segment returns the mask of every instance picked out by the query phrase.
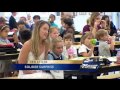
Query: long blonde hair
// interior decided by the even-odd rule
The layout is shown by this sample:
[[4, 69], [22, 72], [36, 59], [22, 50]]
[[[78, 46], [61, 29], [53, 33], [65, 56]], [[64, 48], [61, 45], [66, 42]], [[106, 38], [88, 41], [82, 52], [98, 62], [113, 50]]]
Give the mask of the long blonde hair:
[[[36, 60], [38, 59], [40, 53], [39, 49], [41, 37], [40, 39], [40, 29], [44, 24], [48, 24], [50, 29], [50, 26], [48, 22], [44, 21], [38, 21], [35, 25], [35, 27], [32, 33], [31, 42], [31, 46], [32, 44], [31, 50]], [[48, 46], [48, 37], [47, 39], [43, 41], [43, 43], [45, 46], [45, 58], [47, 56], [48, 48], [47, 44]]]

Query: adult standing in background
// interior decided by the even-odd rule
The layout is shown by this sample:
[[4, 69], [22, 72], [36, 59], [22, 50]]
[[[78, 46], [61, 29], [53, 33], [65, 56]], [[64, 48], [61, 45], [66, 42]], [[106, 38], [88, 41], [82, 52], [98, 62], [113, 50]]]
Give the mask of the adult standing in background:
[[12, 14], [10, 18], [9, 17], [9, 22], [10, 30], [11, 30], [15, 28], [17, 28], [17, 23], [15, 17], [17, 14], [17, 12], [11, 12]]

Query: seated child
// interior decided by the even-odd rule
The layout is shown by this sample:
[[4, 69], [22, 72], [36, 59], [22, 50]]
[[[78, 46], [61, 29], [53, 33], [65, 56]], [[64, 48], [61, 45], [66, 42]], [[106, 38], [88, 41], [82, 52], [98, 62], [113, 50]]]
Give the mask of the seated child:
[[[60, 37], [56, 37], [58, 38], [54, 38], [52, 41], [52, 45], [51, 50], [48, 54], [48, 60], [64, 60], [64, 56], [62, 55], [63, 49], [64, 44], [62, 38]], [[50, 71], [52, 75], [52, 77], [53, 75], [55, 79], [64, 79], [64, 74], [62, 70], [50, 70]]]
[[54, 38], [52, 41], [51, 51], [48, 53], [48, 60], [64, 60], [64, 56], [62, 55], [63, 49], [63, 45], [64, 45], [63, 41], [61, 37], [56, 37], [58, 38]]
[[14, 30], [13, 39], [14, 39], [14, 43], [18, 43], [19, 41], [19, 35], [20, 31], [24, 30], [25, 28], [26, 30], [24, 21], [18, 21], [17, 25], [18, 27], [18, 29]]
[[95, 45], [91, 44], [91, 39], [93, 39], [93, 36], [91, 32], [87, 32], [86, 34], [82, 36], [81, 40], [81, 44], [82, 44], [80, 47], [78, 52], [79, 54], [80, 55], [84, 57], [93, 57], [94, 56], [93, 52], [94, 50], [94, 46]]
[[[10, 30], [8, 25], [0, 25], [0, 43], [1, 45], [8, 45], [8, 44], [11, 44], [12, 46], [15, 46], [12, 43], [10, 43], [10, 41], [7, 38], [8, 37], [8, 33]], [[5, 75], [6, 76], [10, 75], [11, 76], [12, 73], [11, 73], [12, 69], [11, 68], [12, 61], [11, 60], [0, 60], [0, 66], [2, 66], [0, 70], [0, 75], [2, 75], [1, 77]], [[3, 74], [5, 74], [3, 75]]]
[[49, 32], [50, 36], [49, 34], [50, 41], [51, 43], [51, 40], [58, 37], [59, 36], [59, 32], [57, 27], [51, 27]]
[[65, 33], [63, 40], [64, 38], [64, 42], [67, 52], [68, 56], [68, 60], [69, 59], [77, 57], [77, 49], [72, 45], [73, 43], [73, 35], [71, 33], [67, 33], [66, 35]]
[[111, 36], [109, 36], [108, 32], [106, 30], [102, 29], [101, 28], [98, 32], [97, 30], [96, 37], [99, 41], [98, 52], [99, 50], [99, 56], [103, 56], [110, 57], [111, 55], [110, 50], [114, 50], [114, 42]]
[[59, 36], [59, 32], [57, 27], [51, 27], [49, 31], [49, 36], [50, 48], [52, 44], [52, 39], [57, 38]]
[[20, 31], [20, 40], [23, 45], [27, 40], [29, 40], [31, 38], [31, 34], [33, 34], [29, 31], [31, 30], [23, 29], [25, 30]]
[[9, 43], [11, 42], [7, 39], [8, 35], [8, 34], [10, 30], [8, 25], [1, 25], [0, 28], [0, 44], [3, 45], [11, 44], [12, 45], [12, 43]]
[[[24, 21], [19, 21], [18, 24], [18, 28], [14, 33], [13, 37], [16, 48], [22, 48], [22, 44], [23, 44], [21, 40], [22, 40], [20, 36], [20, 34], [23, 30], [24, 33], [24, 30], [28, 30], [28, 32], [31, 30], [25, 28], [25, 24]], [[28, 33], [28, 35], [26, 33], [26, 37], [29, 37], [30, 34]]]

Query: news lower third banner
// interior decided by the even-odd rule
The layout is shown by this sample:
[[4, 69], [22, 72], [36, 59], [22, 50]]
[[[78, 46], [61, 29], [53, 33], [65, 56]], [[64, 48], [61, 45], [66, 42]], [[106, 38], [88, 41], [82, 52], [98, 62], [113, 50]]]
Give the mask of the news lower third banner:
[[30, 61], [29, 64], [14, 64], [12, 65], [15, 71], [16, 70], [80, 70], [82, 72], [94, 72], [100, 68], [98, 68], [99, 66], [95, 63], [90, 64], [92, 63], [83, 63], [82, 61], [78, 60], [32, 60], [34, 61]]
[[14, 64], [13, 67], [14, 69], [19, 70], [79, 70], [80, 68], [80, 64]]
[[16, 70], [65, 70], [63, 71], [68, 70], [75, 70], [83, 72], [94, 72], [98, 70], [98, 68], [94, 68], [93, 64], [91, 67], [91, 65], [87, 65], [75, 64], [13, 64], [13, 68]]

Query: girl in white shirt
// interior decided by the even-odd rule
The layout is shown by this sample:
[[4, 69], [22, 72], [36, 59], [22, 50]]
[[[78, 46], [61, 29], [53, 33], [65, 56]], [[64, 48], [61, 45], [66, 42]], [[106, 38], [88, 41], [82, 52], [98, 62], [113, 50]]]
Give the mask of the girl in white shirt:
[[80, 56], [86, 57], [90, 57], [94, 56], [93, 53], [94, 49], [94, 45], [91, 44], [91, 40], [93, 37], [92, 33], [90, 32], [86, 33], [81, 39], [81, 44], [82, 44], [80, 48], [79, 47], [79, 51], [78, 51]]

